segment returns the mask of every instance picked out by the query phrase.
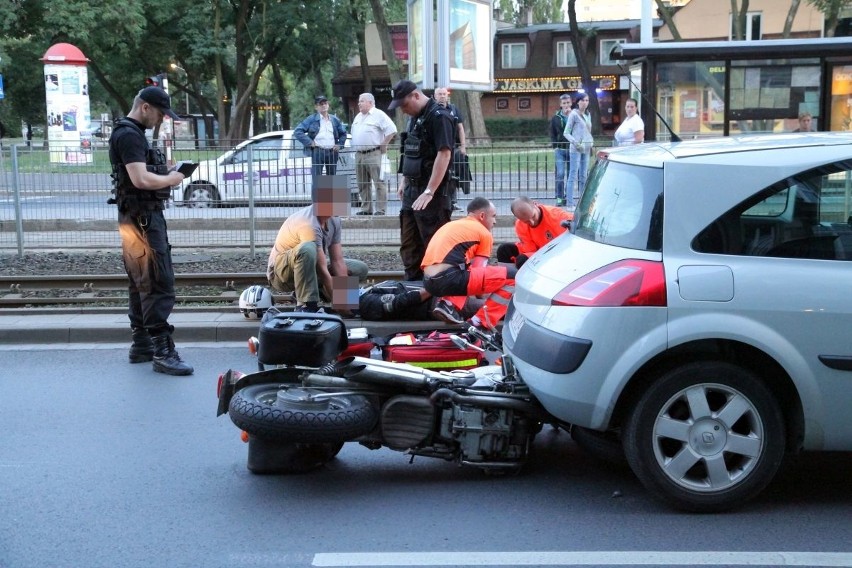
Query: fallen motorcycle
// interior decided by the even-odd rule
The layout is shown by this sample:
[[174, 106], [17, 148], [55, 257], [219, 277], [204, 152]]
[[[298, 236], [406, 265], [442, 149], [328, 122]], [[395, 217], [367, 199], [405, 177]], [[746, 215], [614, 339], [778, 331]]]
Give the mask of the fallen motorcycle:
[[[545, 423], [560, 427], [569, 427], [545, 411], [508, 363], [441, 370], [361, 356], [346, 356], [350, 341], [342, 319], [337, 315], [292, 312], [273, 314], [263, 320], [257, 340], [253, 344], [258, 356], [260, 371], [244, 375], [232, 369], [220, 376], [218, 384], [218, 416], [227, 412], [248, 443], [248, 469], [257, 474], [302, 472], [317, 468], [335, 457], [345, 442], [356, 442], [370, 450], [385, 447], [414, 456], [434, 457], [481, 469], [489, 473], [512, 473], [520, 470], [527, 458], [532, 441]], [[460, 352], [501, 352], [500, 333], [487, 333], [473, 328], [448, 336]], [[467, 355], [459, 360], [470, 362]]]

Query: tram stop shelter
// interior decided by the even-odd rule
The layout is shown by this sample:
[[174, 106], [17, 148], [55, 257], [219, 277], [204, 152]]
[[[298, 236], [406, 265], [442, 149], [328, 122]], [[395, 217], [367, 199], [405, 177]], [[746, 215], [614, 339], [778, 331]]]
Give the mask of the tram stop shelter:
[[744, 133], [791, 132], [798, 128], [798, 115], [807, 112], [813, 116], [812, 129], [827, 131], [852, 131], [852, 37], [836, 38], [677, 42], [645, 44], [622, 44], [613, 57], [629, 61], [632, 96], [640, 101], [640, 113], [645, 123], [645, 140], [670, 140], [670, 132], [654, 112], [653, 106], [681, 139], [734, 135]]

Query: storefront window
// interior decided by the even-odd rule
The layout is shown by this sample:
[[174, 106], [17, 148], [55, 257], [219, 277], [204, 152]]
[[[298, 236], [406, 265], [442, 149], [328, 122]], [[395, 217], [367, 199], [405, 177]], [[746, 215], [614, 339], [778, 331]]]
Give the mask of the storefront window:
[[829, 121], [829, 129], [832, 131], [852, 131], [852, 66], [848, 65], [837, 65], [832, 68], [831, 99]]
[[[685, 139], [706, 136], [718, 136], [723, 134], [724, 125], [725, 75], [725, 63], [720, 61], [661, 63], [657, 65], [657, 76], [658, 110], [678, 136]], [[658, 140], [669, 140], [669, 130], [657, 119], [656, 131]]]
[[731, 61], [729, 125], [730, 134], [753, 132], [789, 132], [798, 128], [798, 116], [805, 112], [812, 114], [815, 126], [819, 114], [820, 84], [820, 68], [817, 60], [763, 60], [759, 61]]

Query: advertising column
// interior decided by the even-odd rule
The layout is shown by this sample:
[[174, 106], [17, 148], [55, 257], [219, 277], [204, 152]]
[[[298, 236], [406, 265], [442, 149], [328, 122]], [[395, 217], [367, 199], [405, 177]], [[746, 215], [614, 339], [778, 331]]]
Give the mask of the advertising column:
[[78, 47], [66, 43], [59, 43], [50, 47], [41, 59], [44, 63], [44, 75], [46, 96], [47, 126], [50, 161], [54, 163], [75, 164], [86, 164], [92, 162], [92, 156], [90, 122], [90, 106], [88, 90], [87, 59]]

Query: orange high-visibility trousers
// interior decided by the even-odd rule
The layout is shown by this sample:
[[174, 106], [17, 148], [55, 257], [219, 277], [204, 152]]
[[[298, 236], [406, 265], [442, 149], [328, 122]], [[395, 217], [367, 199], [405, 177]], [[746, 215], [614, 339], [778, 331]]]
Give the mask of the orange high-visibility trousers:
[[[484, 305], [476, 312], [476, 317], [489, 328], [493, 328], [502, 320], [506, 313], [514, 290], [514, 279], [507, 278], [507, 268], [503, 266], [483, 266], [469, 269], [467, 294], [476, 296], [489, 293]], [[461, 312], [467, 300], [467, 296], [445, 296], [444, 299], [450, 302]]]

